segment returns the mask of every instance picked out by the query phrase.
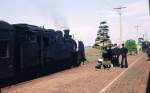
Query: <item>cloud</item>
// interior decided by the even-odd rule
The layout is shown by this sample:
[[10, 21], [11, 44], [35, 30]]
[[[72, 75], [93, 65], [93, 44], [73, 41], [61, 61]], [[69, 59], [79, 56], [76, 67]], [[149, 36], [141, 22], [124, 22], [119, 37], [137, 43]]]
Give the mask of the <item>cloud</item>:
[[148, 8], [149, 10], [148, 6], [148, 2], [146, 0], [142, 0], [140, 1], [136, 1], [138, 2], [131, 3], [125, 6], [128, 8], [124, 11], [126, 12], [125, 15], [126, 16], [132, 16], [143, 15], [143, 14], [147, 15], [148, 13]]

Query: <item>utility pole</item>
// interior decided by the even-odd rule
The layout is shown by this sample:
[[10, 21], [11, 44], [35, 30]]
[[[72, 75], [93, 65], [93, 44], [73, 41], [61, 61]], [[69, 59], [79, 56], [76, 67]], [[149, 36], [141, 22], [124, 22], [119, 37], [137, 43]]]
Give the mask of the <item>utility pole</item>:
[[120, 38], [119, 45], [121, 45], [122, 41], [122, 11], [121, 10], [125, 8], [128, 8], [126, 7], [118, 7], [113, 9], [117, 10], [118, 14], [119, 12], [119, 17], [120, 29]]
[[143, 38], [145, 42], [145, 35], [143, 33]]
[[149, 1], [149, 16], [150, 14], [150, 0]]
[[141, 26], [137, 25], [134, 27], [136, 27], [137, 35], [136, 39], [137, 37], [137, 44], [138, 44], [139, 32], [139, 27]]
[[146, 31], [145, 36], [145, 40], [148, 41], [148, 36]]

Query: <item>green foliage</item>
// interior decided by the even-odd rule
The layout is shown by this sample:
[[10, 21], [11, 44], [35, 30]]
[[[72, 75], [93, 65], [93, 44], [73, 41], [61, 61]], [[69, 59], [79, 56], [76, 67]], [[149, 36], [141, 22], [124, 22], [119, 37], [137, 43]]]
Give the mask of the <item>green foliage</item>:
[[129, 52], [129, 54], [137, 53], [137, 48], [136, 41], [131, 39], [129, 41], [128, 39], [125, 43], [125, 48], [126, 46]]
[[106, 46], [110, 44], [111, 44], [110, 36], [108, 34], [109, 30], [109, 26], [108, 26], [106, 21], [104, 21], [100, 22], [100, 24], [99, 29], [97, 33], [97, 38], [96, 36], [94, 47], [99, 48], [105, 47]]

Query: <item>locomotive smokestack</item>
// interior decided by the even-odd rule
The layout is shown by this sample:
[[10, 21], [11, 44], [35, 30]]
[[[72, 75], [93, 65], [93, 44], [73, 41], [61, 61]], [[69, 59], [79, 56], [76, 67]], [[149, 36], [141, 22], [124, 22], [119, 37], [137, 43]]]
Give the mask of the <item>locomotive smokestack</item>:
[[69, 37], [69, 34], [70, 30], [69, 29], [65, 29], [64, 32], [64, 37]]

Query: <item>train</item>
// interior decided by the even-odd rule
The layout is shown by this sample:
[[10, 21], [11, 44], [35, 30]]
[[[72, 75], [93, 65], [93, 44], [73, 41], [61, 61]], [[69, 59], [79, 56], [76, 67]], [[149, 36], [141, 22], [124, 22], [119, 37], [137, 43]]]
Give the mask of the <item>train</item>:
[[60, 69], [76, 67], [80, 66], [81, 62], [86, 60], [85, 55], [84, 47], [84, 43], [80, 40], [76, 40], [72, 38], [73, 37], [69, 34], [70, 30], [66, 28], [63, 32], [58, 30], [58, 31], [53, 30], [55, 29], [46, 29], [42, 27], [37, 26], [28, 24], [11, 24], [7, 22], [3, 21], [0, 21], [0, 81], [7, 80], [9, 80], [14, 77], [18, 77], [24, 74], [29, 73], [35, 73], [41, 71], [53, 70]]

